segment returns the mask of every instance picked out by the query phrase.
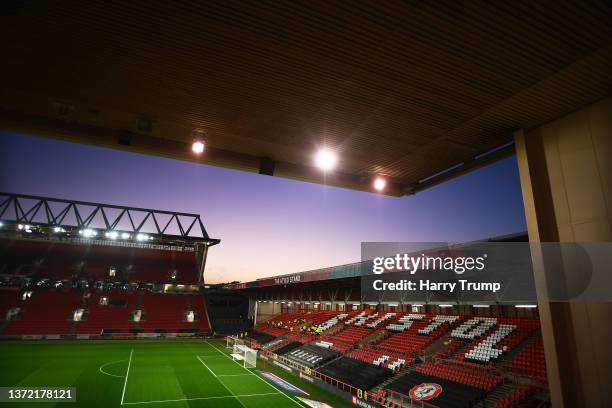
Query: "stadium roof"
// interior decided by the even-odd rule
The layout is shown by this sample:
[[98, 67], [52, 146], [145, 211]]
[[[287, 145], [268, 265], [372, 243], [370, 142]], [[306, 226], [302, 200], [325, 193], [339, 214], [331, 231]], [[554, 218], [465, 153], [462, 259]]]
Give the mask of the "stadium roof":
[[[251, 1], [210, 3], [134, 2], [8, 2], [0, 15], [2, 58], [0, 81], [0, 123], [4, 129], [22, 130], [84, 142], [194, 161], [190, 148], [194, 138], [204, 136], [207, 146], [202, 162], [369, 191], [374, 174], [388, 177], [387, 194], [400, 195], [417, 191], [512, 152], [512, 131], [545, 123], [612, 93], [612, 3], [606, 2], [520, 3], [516, 2], [448, 1], [428, 2], [276, 2]], [[337, 170], [326, 177], [312, 166], [314, 151], [323, 145], [338, 151], [340, 160]]]
[[[269, 277], [261, 278], [254, 281], [238, 283], [227, 285], [233, 289], [249, 289], [272, 286], [284, 286], [290, 284], [299, 284], [311, 282], [326, 281], [336, 279], [355, 278], [359, 278], [363, 275], [362, 266], [372, 267], [367, 261], [352, 263], [307, 271], [297, 272]], [[526, 231], [517, 233], [498, 236], [480, 240], [462, 243], [453, 244], [449, 243], [441, 248], [435, 249], [433, 251], [444, 250], [445, 252], [454, 247], [458, 248], [477, 243], [494, 242], [528, 242], [528, 235]]]

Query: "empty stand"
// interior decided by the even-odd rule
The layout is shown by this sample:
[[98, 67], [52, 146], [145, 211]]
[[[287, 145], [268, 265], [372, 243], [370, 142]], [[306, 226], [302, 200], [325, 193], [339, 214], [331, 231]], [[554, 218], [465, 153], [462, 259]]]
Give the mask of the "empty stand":
[[[134, 329], [134, 323], [131, 319], [132, 312], [136, 309], [137, 303], [137, 294], [133, 292], [125, 292], [121, 290], [113, 290], [105, 292], [92, 294], [87, 306], [87, 313], [84, 319], [76, 324], [76, 334], [85, 334], [98, 335], [105, 331], [118, 331], [127, 332]], [[101, 298], [105, 298], [109, 301], [107, 305], [100, 305]]]
[[325, 336], [323, 340], [319, 341], [318, 344], [341, 352], [345, 352], [354, 346], [358, 341], [362, 339], [374, 330], [361, 327], [348, 327], [337, 334], [330, 336]]
[[334, 351], [319, 347], [315, 345], [310, 345], [306, 344], [292, 350], [286, 355], [287, 358], [301, 365], [313, 368], [325, 363], [339, 356], [340, 354]]
[[21, 310], [20, 317], [16, 320], [10, 320], [2, 332], [2, 334], [22, 334], [45, 335], [58, 334], [60, 335], [67, 334], [72, 323], [73, 313], [77, 307], [81, 304], [82, 295], [81, 291], [61, 290], [50, 289], [48, 290], [37, 290], [33, 292], [32, 296], [20, 304]]
[[387, 385], [388, 389], [398, 392], [404, 395], [410, 395], [410, 390], [416, 387], [431, 387], [440, 388], [441, 390], [438, 396], [426, 401], [438, 407], [449, 408], [467, 408], [472, 407], [484, 397], [485, 391], [479, 388], [420, 372], [412, 372], [406, 375], [400, 376]]
[[[40, 278], [65, 279], [76, 277], [92, 280], [106, 280], [128, 282], [194, 284], [198, 283], [198, 271], [196, 259], [193, 251], [177, 251], [147, 248], [62, 242], [53, 240], [20, 239], [10, 240], [1, 239], [4, 244], [1, 248], [0, 273], [33, 275]], [[111, 267], [117, 269], [114, 277], [108, 275]], [[176, 275], [173, 279], [173, 270]]]
[[392, 371], [388, 369], [370, 364], [362, 361], [347, 357], [342, 357], [329, 363], [317, 370], [318, 372], [351, 385], [359, 389], [368, 390], [388, 379], [392, 375]]
[[458, 316], [444, 316], [442, 317], [429, 314], [409, 314], [401, 317], [394, 325], [387, 326], [387, 329], [397, 333], [386, 339], [379, 344], [379, 348], [403, 353], [409, 356], [417, 354], [423, 350], [423, 348], [430, 344], [444, 333], [450, 329], [451, 325], [460, 320]]
[[159, 294], [144, 292], [141, 296], [141, 309], [144, 313], [144, 319], [139, 322], [138, 327], [141, 331], [148, 332], [154, 331], [177, 332], [187, 330], [191, 327], [191, 323], [185, 321], [185, 314], [187, 310], [187, 306], [188, 296], [175, 294]]
[[211, 330], [209, 319], [206, 309], [206, 307], [203, 296], [198, 294], [199, 295], [189, 295], [190, 299], [191, 308], [195, 313], [196, 320], [193, 324], [192, 327], [198, 331], [204, 333], [209, 333]]
[[361, 348], [351, 352], [348, 356], [352, 358], [366, 362], [375, 365], [388, 368], [393, 371], [399, 371], [404, 367], [413, 363], [414, 359], [403, 354], [389, 351], [371, 348]]

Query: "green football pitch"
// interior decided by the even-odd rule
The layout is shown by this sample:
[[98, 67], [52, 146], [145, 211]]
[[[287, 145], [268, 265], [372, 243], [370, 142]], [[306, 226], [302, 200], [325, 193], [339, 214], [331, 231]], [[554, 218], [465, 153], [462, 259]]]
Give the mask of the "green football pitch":
[[[67, 386], [76, 387], [77, 403], [35, 403], [25, 402], [0, 404], [1, 406], [28, 407], [50, 407], [54, 406], [91, 407], [175, 408], [180, 407], [205, 408], [231, 408], [308, 407], [297, 396], [327, 403], [334, 407], [352, 407], [348, 402], [272, 365], [263, 368], [259, 360], [257, 369], [247, 369], [231, 358], [223, 339], [203, 341], [161, 341], [53, 342], [0, 343], [0, 387], [52, 387]], [[284, 389], [258, 374], [260, 370], [270, 371], [304, 391], [309, 395], [297, 394]]]

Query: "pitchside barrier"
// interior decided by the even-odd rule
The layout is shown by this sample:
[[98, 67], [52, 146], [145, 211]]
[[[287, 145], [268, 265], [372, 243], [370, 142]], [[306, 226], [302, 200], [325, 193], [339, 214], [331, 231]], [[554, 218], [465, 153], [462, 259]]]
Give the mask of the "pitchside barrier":
[[[285, 370], [299, 375], [299, 377], [307, 381], [315, 383], [320, 386], [325, 386], [330, 385], [334, 389], [342, 393], [335, 393], [351, 402], [355, 405], [359, 406], [377, 408], [375, 407], [385, 406], [366, 390], [360, 389], [354, 386], [319, 372], [311, 368], [288, 359], [273, 352], [265, 349], [261, 349], [258, 355], [266, 364], [269, 362]], [[421, 401], [409, 400], [400, 397], [396, 407], [401, 408], [440, 408], [434, 405]], [[228, 336], [227, 343], [233, 350], [234, 344], [238, 344], [253, 343], [248, 339], [241, 339], [235, 337]], [[395, 397], [400, 396], [396, 392]], [[400, 405], [403, 401], [404, 405]]]

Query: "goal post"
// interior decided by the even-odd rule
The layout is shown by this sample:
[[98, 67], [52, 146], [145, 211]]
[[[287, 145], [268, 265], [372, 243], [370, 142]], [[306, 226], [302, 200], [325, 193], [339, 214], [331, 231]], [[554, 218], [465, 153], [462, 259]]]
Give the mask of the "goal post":
[[255, 368], [257, 361], [257, 350], [252, 349], [244, 344], [234, 344], [231, 356], [233, 360], [241, 362], [244, 368]]
[[252, 349], [248, 348], [250, 349], [246, 350], [245, 349], [244, 368], [256, 368], [257, 362], [257, 350]]
[[244, 340], [241, 339], [236, 336], [227, 336], [226, 339], [226, 348], [232, 350], [233, 350], [235, 345], [242, 345], [244, 344]]

